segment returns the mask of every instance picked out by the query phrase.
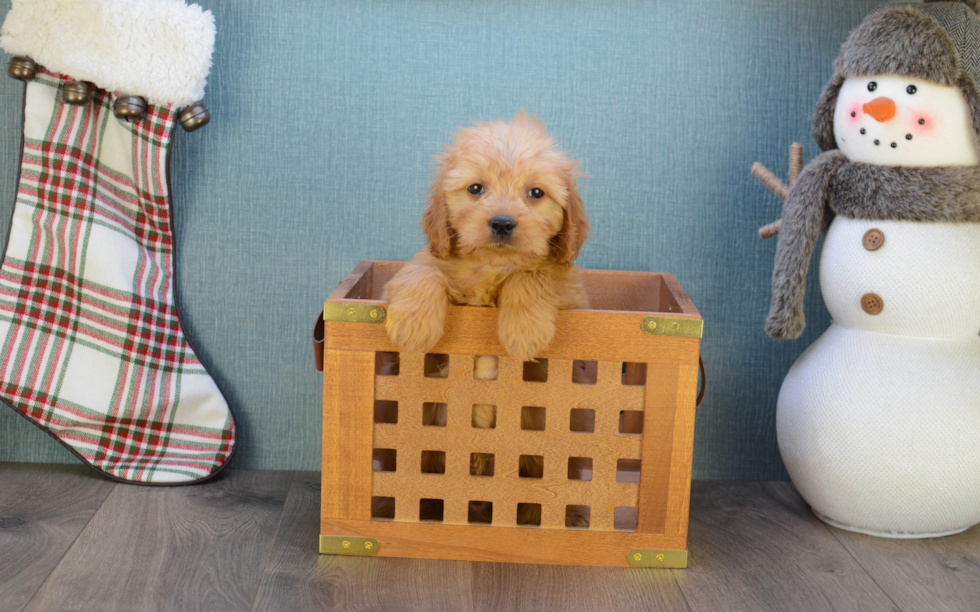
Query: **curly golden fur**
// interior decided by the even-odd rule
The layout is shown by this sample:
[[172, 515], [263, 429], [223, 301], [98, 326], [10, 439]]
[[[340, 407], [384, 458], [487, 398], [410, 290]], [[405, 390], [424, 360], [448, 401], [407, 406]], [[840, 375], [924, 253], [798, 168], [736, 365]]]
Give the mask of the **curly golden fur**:
[[[386, 326], [389, 337], [405, 352], [422, 353], [432, 348], [442, 338], [449, 303], [498, 307], [498, 335], [509, 355], [529, 361], [548, 347], [556, 330], [554, 322], [559, 309], [587, 307], [587, 297], [582, 284], [579, 268], [571, 266], [588, 234], [589, 225], [576, 183], [578, 163], [559, 150], [541, 122], [521, 112], [510, 122], [479, 123], [458, 131], [453, 141], [439, 157], [423, 221], [429, 247], [404, 266], [384, 288], [389, 304]], [[505, 237], [491, 229], [493, 219], [508, 218], [514, 226]]]

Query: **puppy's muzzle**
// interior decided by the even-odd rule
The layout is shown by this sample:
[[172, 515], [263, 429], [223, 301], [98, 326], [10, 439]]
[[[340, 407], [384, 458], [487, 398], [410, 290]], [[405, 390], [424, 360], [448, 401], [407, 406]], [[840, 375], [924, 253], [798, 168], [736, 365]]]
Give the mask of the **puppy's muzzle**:
[[517, 224], [515, 220], [507, 215], [501, 214], [493, 217], [489, 223], [491, 231], [496, 238], [507, 238], [512, 234]]

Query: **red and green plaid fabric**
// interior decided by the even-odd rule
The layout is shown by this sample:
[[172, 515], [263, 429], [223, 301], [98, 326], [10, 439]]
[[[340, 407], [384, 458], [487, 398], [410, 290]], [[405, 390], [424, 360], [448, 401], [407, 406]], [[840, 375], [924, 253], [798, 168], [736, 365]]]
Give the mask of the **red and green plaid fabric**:
[[167, 151], [175, 124], [176, 108], [150, 105], [146, 118], [129, 124], [112, 115], [113, 94], [97, 89], [92, 103], [78, 107], [60, 102], [60, 88], [69, 78], [42, 70], [27, 86], [24, 119], [24, 148], [19, 186], [0, 281], [0, 395], [13, 408], [48, 431], [91, 466], [116, 478], [143, 483], [178, 483], [205, 479], [227, 464], [235, 446], [235, 424], [225, 399], [187, 341], [175, 301], [173, 244], [167, 176]]

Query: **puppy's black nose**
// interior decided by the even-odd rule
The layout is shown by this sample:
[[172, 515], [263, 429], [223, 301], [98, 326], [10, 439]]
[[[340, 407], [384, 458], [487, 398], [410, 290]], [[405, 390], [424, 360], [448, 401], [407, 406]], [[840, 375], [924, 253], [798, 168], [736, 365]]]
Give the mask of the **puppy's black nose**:
[[501, 214], [493, 217], [490, 221], [490, 227], [494, 235], [498, 237], [506, 237], [512, 234], [517, 224], [511, 217], [503, 214]]

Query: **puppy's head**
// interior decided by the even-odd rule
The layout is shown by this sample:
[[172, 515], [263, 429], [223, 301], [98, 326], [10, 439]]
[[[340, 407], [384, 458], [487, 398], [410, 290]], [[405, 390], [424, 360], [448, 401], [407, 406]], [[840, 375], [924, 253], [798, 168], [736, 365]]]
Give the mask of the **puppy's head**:
[[437, 166], [423, 222], [432, 254], [442, 259], [477, 256], [482, 251], [520, 255], [525, 261], [550, 259], [570, 267], [588, 234], [589, 226], [576, 184], [578, 163], [559, 150], [541, 122], [521, 111], [511, 122], [477, 123], [471, 128], [460, 129], [442, 156], [436, 156]]

